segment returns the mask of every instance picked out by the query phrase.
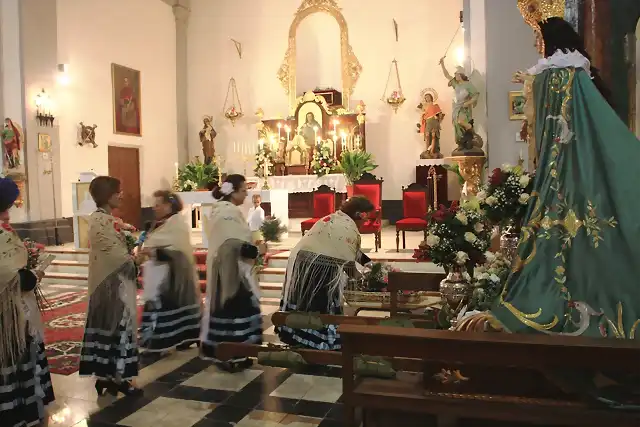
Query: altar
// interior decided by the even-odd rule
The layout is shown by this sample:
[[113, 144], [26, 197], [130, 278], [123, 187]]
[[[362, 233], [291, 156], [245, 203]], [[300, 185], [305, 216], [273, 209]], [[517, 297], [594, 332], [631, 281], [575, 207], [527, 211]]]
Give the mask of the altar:
[[[206, 229], [208, 218], [216, 201], [210, 191], [199, 191], [197, 192], [181, 192], [177, 193], [184, 205], [182, 213], [184, 219], [188, 224], [192, 224], [192, 212], [196, 209], [198, 220], [195, 229], [202, 231], [202, 247], [207, 248], [208, 244]], [[248, 195], [244, 203], [240, 208], [246, 218], [248, 212], [252, 205], [252, 199], [253, 195], [257, 194], [261, 196], [263, 209], [265, 210], [265, 214], [278, 218], [282, 224], [290, 228], [289, 219], [288, 193], [286, 190], [278, 189], [269, 190], [253, 189], [248, 191]], [[281, 238], [285, 239], [288, 238], [288, 233], [284, 233]]]

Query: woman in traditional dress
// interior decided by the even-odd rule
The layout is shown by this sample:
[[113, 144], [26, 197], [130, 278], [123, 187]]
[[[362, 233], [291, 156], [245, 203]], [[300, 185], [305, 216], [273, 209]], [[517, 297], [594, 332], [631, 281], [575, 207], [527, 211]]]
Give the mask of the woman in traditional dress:
[[452, 111], [452, 120], [455, 132], [455, 141], [458, 143], [463, 140], [465, 133], [473, 129], [472, 114], [474, 108], [477, 104], [479, 96], [479, 92], [471, 82], [462, 67], [457, 67], [453, 77], [450, 75], [444, 64], [444, 57], [440, 59], [440, 64], [444, 75], [449, 81], [449, 86], [454, 88], [454, 95]]
[[152, 257], [144, 266], [144, 296], [145, 304], [141, 328], [141, 345], [146, 351], [163, 352], [173, 348], [184, 349], [199, 340], [200, 316], [200, 291], [197, 287], [198, 283], [192, 245], [190, 239], [191, 231], [184, 217], [180, 213], [184, 205], [177, 195], [169, 191], [156, 191], [154, 208], [156, 219], [147, 235], [142, 252]]
[[19, 188], [10, 178], [0, 178], [0, 368], [0, 425], [10, 427], [24, 427], [40, 425], [47, 417], [45, 406], [55, 400], [44, 346], [42, 325], [37, 305], [28, 303], [35, 298], [35, 289], [41, 274], [26, 269], [28, 257], [27, 250], [23, 243], [9, 224], [9, 210], [19, 195]]
[[265, 253], [266, 247], [263, 243], [257, 247], [252, 244], [252, 235], [245, 218], [239, 208], [247, 196], [246, 180], [243, 175], [231, 174], [225, 180], [221, 187], [216, 187], [213, 191], [213, 197], [217, 200], [205, 226], [209, 243], [207, 259], [207, 286], [206, 299], [201, 331], [201, 343], [202, 357], [214, 360], [225, 370], [235, 370], [247, 368], [252, 364], [248, 358], [234, 358], [224, 362], [215, 358], [215, 347], [221, 342], [262, 343], [262, 319], [259, 300], [259, 286], [253, 270], [254, 263], [258, 256]]
[[89, 218], [89, 276], [88, 280], [89, 302], [79, 368], [80, 375], [87, 376], [94, 375], [97, 379], [95, 386], [98, 395], [102, 395], [105, 389], [111, 394], [116, 395], [121, 392], [127, 395], [141, 393], [140, 389], [136, 388], [129, 382], [138, 375], [138, 350], [137, 339], [136, 282], [137, 270], [133, 259], [128, 250], [124, 234], [122, 221], [112, 215], [112, 210], [120, 205], [121, 193], [119, 179], [107, 176], [99, 176], [91, 182], [89, 191], [98, 209]]
[[[288, 263], [280, 308], [281, 311], [309, 312], [338, 315], [343, 313], [343, 292], [349, 276], [355, 275], [356, 269], [355, 262], [361, 262], [364, 255], [360, 252], [361, 236], [358, 230], [360, 224], [374, 208], [371, 202], [363, 197], [353, 197], [345, 202], [339, 211], [325, 217], [316, 223], [302, 238], [291, 252]], [[323, 350], [341, 350], [341, 342], [335, 325], [330, 325], [319, 330], [305, 329], [295, 329], [288, 326], [280, 326], [275, 330], [283, 343]]]

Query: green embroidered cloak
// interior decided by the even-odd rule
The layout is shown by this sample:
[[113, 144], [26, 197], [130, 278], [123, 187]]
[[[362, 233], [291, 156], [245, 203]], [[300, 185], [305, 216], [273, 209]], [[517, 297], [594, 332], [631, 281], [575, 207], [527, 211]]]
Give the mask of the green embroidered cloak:
[[577, 335], [638, 339], [640, 319], [640, 163], [640, 143], [603, 98], [584, 69], [557, 68], [546, 70], [536, 76], [533, 85], [536, 112], [535, 134], [538, 156], [538, 166], [527, 214], [524, 220], [516, 261], [503, 293], [491, 311], [507, 330], [515, 333], [540, 332], [559, 332]]

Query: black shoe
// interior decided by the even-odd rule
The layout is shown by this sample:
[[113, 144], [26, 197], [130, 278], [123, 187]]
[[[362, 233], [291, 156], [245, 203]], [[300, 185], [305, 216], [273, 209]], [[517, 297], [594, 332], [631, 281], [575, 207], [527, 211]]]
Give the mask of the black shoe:
[[124, 381], [118, 384], [112, 382], [112, 387], [107, 388], [108, 392], [114, 396], [117, 396], [119, 392], [127, 396], [137, 396], [143, 394], [143, 390], [134, 386], [128, 381]]
[[95, 388], [98, 395], [99, 396], [103, 396], [105, 391], [105, 390], [111, 394], [110, 390], [113, 386], [113, 383], [109, 381], [105, 380], [98, 379], [95, 383]]

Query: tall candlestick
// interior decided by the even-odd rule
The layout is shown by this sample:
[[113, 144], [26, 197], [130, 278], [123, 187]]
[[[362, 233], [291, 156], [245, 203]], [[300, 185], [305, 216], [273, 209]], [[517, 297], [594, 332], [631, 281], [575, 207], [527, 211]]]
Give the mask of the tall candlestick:
[[333, 120], [334, 130], [334, 134], [337, 135], [337, 125], [339, 124], [339, 120], [335, 119]]
[[278, 141], [279, 143], [281, 139], [282, 125], [279, 121], [277, 125], [278, 131]]
[[175, 162], [174, 165], [175, 169], [175, 173], [176, 179], [179, 175], [179, 166], [178, 162]]
[[286, 124], [285, 129], [287, 136], [287, 144], [290, 140], [290, 130], [291, 130], [289, 126], [287, 125]]
[[345, 131], [341, 131], [342, 147], [342, 151], [344, 151], [346, 146], [346, 133]]

